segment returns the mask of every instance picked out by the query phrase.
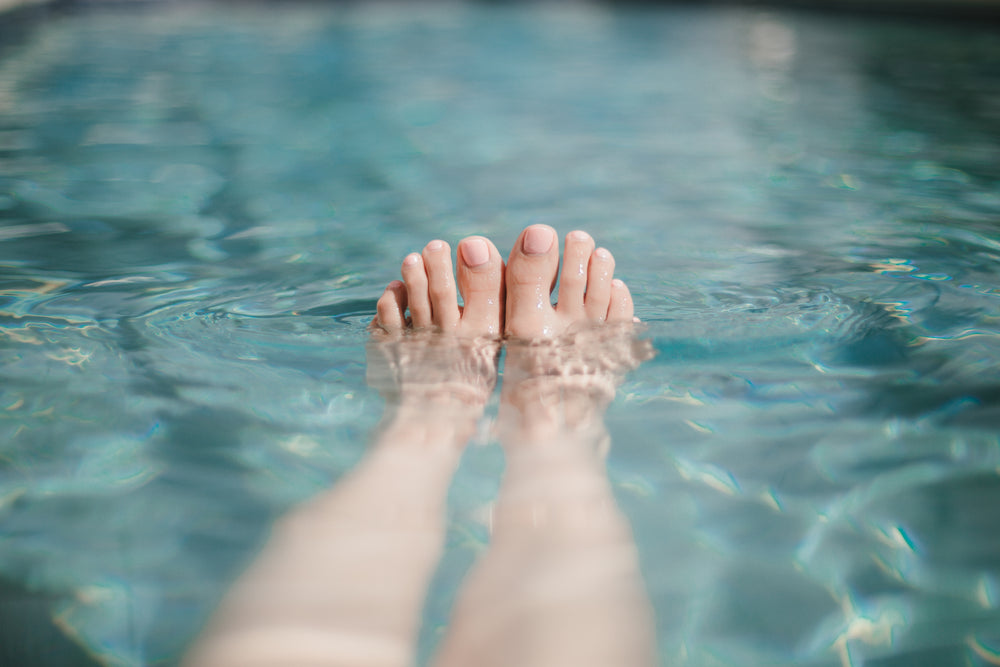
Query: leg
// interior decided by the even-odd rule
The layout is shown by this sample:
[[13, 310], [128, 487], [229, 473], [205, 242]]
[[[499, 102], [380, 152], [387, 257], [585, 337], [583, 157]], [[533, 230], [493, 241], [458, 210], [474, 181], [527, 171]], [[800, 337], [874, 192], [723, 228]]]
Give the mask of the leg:
[[485, 667], [642, 666], [656, 663], [651, 610], [640, 574], [630, 527], [616, 506], [604, 469], [602, 451], [607, 442], [602, 415], [625, 371], [648, 357], [649, 352], [632, 334], [632, 300], [624, 283], [612, 280], [613, 258], [581, 231], [567, 236], [557, 307], [550, 306], [549, 295], [559, 263], [554, 230], [540, 225], [526, 229], [512, 252], [507, 270], [507, 332], [522, 339], [509, 342], [501, 399], [500, 430], [508, 464], [493, 518], [493, 544], [467, 580], [456, 604], [451, 625], [438, 657], [438, 667], [480, 666]]
[[495, 384], [500, 316], [503, 262], [493, 245], [478, 237], [463, 241], [459, 250], [458, 285], [467, 299], [465, 309], [458, 308], [449, 249], [442, 241], [430, 242], [422, 255], [409, 255], [403, 265], [404, 282], [390, 283], [379, 302], [369, 352], [369, 380], [386, 398], [387, 413], [374, 444], [359, 466], [336, 486], [279, 520], [262, 554], [235, 585], [185, 662], [188, 667], [322, 666], [397, 667], [411, 665], [425, 592], [442, 547], [445, 498], [454, 468]]

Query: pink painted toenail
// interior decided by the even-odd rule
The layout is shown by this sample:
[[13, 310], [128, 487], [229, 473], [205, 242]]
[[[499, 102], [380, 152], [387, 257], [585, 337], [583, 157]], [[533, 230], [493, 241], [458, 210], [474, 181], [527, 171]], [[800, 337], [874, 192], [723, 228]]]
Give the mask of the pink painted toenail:
[[419, 254], [415, 253], [410, 253], [412, 254], [407, 255], [403, 262], [403, 264], [408, 266], [412, 266], [418, 263], [421, 258]]
[[579, 230], [577, 230], [570, 233], [569, 236], [572, 239], [576, 241], [587, 241], [590, 239], [590, 235], [586, 232]]
[[434, 240], [427, 244], [427, 249], [430, 251], [438, 251], [444, 248], [445, 245], [443, 241], [438, 240]]
[[534, 226], [527, 229], [523, 237], [522, 246], [524, 252], [528, 254], [542, 254], [546, 253], [551, 249], [554, 239], [554, 235], [551, 229], [540, 226]]
[[607, 249], [603, 248], [599, 248], [594, 252], [600, 259], [605, 260], [611, 259], [611, 253]]
[[480, 266], [488, 262], [490, 256], [488, 244], [482, 239], [475, 238], [465, 240], [460, 247], [463, 259], [469, 267], [475, 267]]

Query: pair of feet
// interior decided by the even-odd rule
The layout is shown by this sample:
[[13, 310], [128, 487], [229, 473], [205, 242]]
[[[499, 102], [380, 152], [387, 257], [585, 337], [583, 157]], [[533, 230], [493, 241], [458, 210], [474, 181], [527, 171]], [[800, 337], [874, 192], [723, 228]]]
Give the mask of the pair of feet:
[[[532, 225], [521, 232], [505, 264], [496, 246], [483, 236], [473, 236], [463, 239], [458, 246], [457, 288], [454, 276], [450, 247], [442, 240], [433, 240], [421, 252], [408, 255], [402, 263], [402, 280], [390, 283], [379, 300], [373, 327], [389, 333], [411, 330], [436, 330], [462, 337], [514, 338], [523, 340], [554, 339], [581, 325], [599, 325], [607, 323], [631, 323], [633, 319], [633, 301], [625, 283], [613, 277], [615, 260], [608, 250], [596, 247], [593, 238], [584, 231], [573, 231], [566, 236], [561, 271], [557, 233], [547, 225]], [[557, 306], [551, 305], [550, 298], [558, 273], [559, 283]], [[464, 306], [458, 306], [458, 293], [463, 296]]]
[[[506, 338], [508, 351], [501, 403], [501, 422], [521, 436], [599, 428], [601, 410], [610, 402], [624, 373], [652, 355], [650, 345], [633, 337], [633, 302], [626, 284], [613, 277], [614, 257], [582, 230], [566, 235], [561, 271], [557, 234], [550, 226], [531, 225], [520, 234], [505, 265], [493, 242], [475, 235], [462, 240], [458, 247], [457, 287], [453, 273], [450, 247], [440, 239], [428, 243], [421, 254], [408, 254], [402, 265], [403, 281], [390, 282], [378, 303], [369, 358], [368, 380], [390, 403], [413, 415], [443, 408], [473, 418], [481, 414], [497, 379], [496, 361], [501, 337]], [[558, 304], [552, 305], [550, 296], [558, 276]], [[457, 293], [461, 293], [465, 306], [458, 306]]]

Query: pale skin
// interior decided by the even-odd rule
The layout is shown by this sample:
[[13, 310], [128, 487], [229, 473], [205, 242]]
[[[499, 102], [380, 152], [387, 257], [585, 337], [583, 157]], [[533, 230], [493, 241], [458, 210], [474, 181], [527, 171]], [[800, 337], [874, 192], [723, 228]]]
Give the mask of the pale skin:
[[[498, 428], [508, 463], [491, 519], [491, 546], [464, 583], [434, 664], [438, 667], [646, 666], [656, 664], [652, 617], [628, 523], [615, 505], [600, 453], [607, 440], [602, 414], [623, 374], [650, 355], [632, 334], [633, 303], [625, 283], [613, 278], [614, 258], [583, 231], [566, 236], [561, 272], [556, 232], [541, 224], [522, 231], [505, 264], [491, 241], [474, 235], [459, 242], [454, 274], [449, 245], [437, 240], [403, 259], [402, 280], [391, 282], [379, 300], [369, 348], [369, 382], [386, 397], [387, 410], [374, 443], [360, 464], [333, 488], [280, 519], [261, 555], [236, 583], [183, 663], [188, 667], [322, 666], [401, 667], [413, 664], [423, 600], [443, 546], [445, 500], [453, 472], [497, 381], [496, 361], [502, 335], [508, 343]], [[558, 305], [549, 301], [558, 274]]]

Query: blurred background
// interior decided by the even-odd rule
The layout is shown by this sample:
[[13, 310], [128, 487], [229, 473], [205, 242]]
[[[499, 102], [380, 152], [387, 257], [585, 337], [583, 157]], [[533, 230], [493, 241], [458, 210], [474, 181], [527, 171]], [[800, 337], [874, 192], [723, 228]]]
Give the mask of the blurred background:
[[[608, 0], [605, 4], [694, 5], [733, 5], [757, 7], [779, 6], [826, 10], [885, 13], [938, 16], [966, 16], [995, 19], [1000, 13], [997, 0], [623, 0]], [[132, 2], [144, 3], [159, 2], [197, 2], [197, 0], [0, 0], [0, 10], [26, 5], [59, 5], [66, 6], [97, 3], [118, 4]], [[355, 5], [359, 0], [330, 0]], [[484, 0], [493, 4], [502, 3], [507, 0]], [[561, 3], [568, 0], [554, 0]]]

